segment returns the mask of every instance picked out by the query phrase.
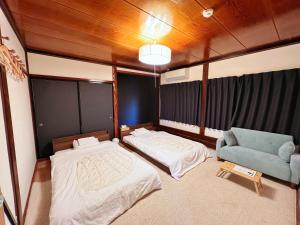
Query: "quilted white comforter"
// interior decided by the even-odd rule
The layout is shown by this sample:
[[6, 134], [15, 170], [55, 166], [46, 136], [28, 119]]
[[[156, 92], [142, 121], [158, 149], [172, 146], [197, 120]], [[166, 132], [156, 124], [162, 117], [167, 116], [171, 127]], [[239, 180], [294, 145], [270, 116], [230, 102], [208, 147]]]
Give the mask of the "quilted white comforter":
[[129, 144], [133, 146], [169, 168], [171, 174], [175, 179], [179, 179], [181, 177], [187, 172], [202, 162], [211, 155], [207, 147], [200, 143], [187, 139], [161, 131], [152, 131], [136, 137], [132, 135], [126, 136], [123, 138], [124, 142]]
[[52, 169], [51, 173], [52, 179], [52, 197], [50, 213], [50, 225], [104, 225], [108, 224], [125, 211], [131, 207], [134, 203], [145, 195], [156, 189], [161, 189], [161, 182], [157, 172], [148, 164], [114, 143], [109, 141], [105, 141], [96, 146], [87, 149], [75, 150], [66, 150], [56, 154], [51, 157], [51, 161]]

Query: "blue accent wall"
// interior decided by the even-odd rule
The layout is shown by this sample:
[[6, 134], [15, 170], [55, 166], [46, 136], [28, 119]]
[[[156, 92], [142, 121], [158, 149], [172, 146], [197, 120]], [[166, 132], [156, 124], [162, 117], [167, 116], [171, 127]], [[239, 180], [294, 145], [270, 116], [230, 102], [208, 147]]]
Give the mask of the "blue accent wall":
[[155, 78], [153, 77], [133, 76], [135, 75], [118, 74], [118, 105], [119, 121], [119, 125], [134, 125], [142, 123], [153, 122], [155, 117]]

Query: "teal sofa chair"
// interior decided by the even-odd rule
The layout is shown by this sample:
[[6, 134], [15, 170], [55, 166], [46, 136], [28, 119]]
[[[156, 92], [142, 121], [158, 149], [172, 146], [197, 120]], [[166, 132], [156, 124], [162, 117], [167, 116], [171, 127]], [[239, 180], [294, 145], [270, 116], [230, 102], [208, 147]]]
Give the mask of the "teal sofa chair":
[[255, 170], [291, 183], [291, 187], [295, 187], [299, 184], [300, 178], [300, 161], [299, 146], [296, 146], [295, 151], [290, 157], [289, 163], [288, 161], [282, 159], [279, 155], [279, 149], [284, 143], [293, 141], [293, 136], [279, 134], [246, 129], [233, 127], [230, 129], [235, 136], [237, 144], [234, 146], [228, 146], [223, 136], [217, 140], [216, 148], [218, 160], [226, 160]]

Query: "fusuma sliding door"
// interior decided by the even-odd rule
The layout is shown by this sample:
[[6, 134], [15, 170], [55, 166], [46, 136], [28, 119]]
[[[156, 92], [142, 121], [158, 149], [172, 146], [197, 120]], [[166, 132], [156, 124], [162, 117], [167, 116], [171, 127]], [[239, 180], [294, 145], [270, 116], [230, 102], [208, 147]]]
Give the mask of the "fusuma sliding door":
[[113, 102], [112, 83], [91, 83], [87, 81], [67, 80], [61, 80], [37, 78], [31, 78], [33, 101], [34, 105], [35, 121], [38, 151], [38, 158], [42, 158], [47, 157], [53, 154], [52, 147], [52, 139], [76, 134], [102, 130], [108, 130], [112, 138], [113, 136]]
[[81, 133], [107, 129], [112, 137], [113, 135], [113, 103], [112, 88], [112, 84], [98, 83], [93, 83], [79, 81], [79, 86], [80, 106], [81, 124]]
[[80, 133], [80, 119], [79, 115], [77, 81], [66, 81], [42, 79], [31, 79], [35, 116], [35, 122], [38, 145], [38, 158], [48, 157], [48, 156], [52, 155], [52, 139], [58, 137], [66, 136]]

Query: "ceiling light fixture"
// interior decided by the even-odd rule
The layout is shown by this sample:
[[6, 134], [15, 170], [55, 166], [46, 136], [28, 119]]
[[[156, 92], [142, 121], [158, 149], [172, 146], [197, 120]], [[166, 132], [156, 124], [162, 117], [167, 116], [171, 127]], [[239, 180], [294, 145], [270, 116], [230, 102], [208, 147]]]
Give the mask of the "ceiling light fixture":
[[203, 17], [208, 18], [212, 16], [214, 11], [211, 7], [210, 9], [203, 10], [202, 13]]
[[169, 63], [171, 60], [171, 49], [168, 47], [164, 45], [158, 44], [147, 44], [140, 47], [139, 52], [139, 61], [140, 61], [146, 64], [155, 65], [163, 65]]

